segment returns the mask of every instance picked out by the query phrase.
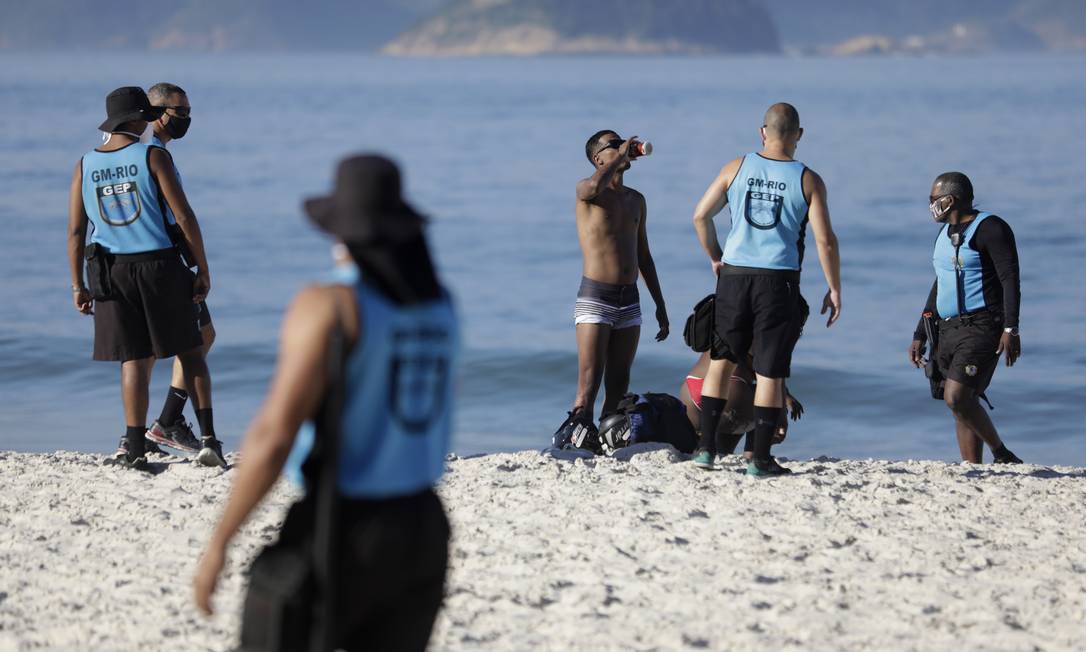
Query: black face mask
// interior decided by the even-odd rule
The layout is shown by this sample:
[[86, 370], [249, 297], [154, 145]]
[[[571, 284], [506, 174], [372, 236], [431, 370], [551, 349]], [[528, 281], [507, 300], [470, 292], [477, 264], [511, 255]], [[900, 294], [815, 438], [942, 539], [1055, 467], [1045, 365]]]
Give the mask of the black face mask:
[[165, 124], [164, 129], [171, 139], [180, 139], [184, 137], [188, 130], [192, 121], [191, 117], [186, 117], [182, 118], [174, 115], [170, 115], [168, 120]]

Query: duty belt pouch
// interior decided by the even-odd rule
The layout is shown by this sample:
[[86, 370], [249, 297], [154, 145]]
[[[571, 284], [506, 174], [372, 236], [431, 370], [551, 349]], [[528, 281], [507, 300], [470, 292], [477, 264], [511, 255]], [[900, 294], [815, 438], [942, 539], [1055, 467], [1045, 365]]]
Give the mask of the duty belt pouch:
[[696, 304], [684, 327], [683, 337], [687, 345], [696, 352], [706, 352], [712, 347], [715, 324], [715, 294], [710, 294]]
[[85, 247], [86, 269], [86, 276], [89, 290], [93, 299], [99, 301], [111, 299], [112, 295], [111, 273], [112, 259], [110, 252], [98, 243], [91, 243]]
[[243, 609], [242, 648], [272, 652], [285, 652], [309, 649], [311, 629], [316, 601], [316, 587], [311, 550], [304, 544], [291, 545], [278, 543], [264, 549], [253, 561], [250, 571], [250, 582]]
[[925, 364], [924, 371], [929, 381], [932, 398], [938, 400], [944, 400], [945, 380], [940, 371], [936, 360], [939, 335], [938, 330], [938, 324], [934, 316], [929, 313], [924, 313], [923, 320], [925, 333], [929, 350], [928, 360]]

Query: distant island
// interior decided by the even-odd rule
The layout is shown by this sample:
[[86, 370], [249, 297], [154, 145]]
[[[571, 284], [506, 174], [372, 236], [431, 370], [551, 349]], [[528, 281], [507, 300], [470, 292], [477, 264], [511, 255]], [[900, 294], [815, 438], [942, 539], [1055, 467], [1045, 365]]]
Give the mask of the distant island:
[[382, 48], [382, 53], [403, 56], [448, 56], [574, 54], [778, 53], [781, 45], [769, 12], [756, 0], [536, 0], [456, 0], [430, 18], [404, 33]]
[[719, 54], [778, 53], [803, 56], [937, 55], [1034, 51], [1086, 51], [1086, 0], [973, 0], [965, 3], [942, 0], [312, 0], [304, 4], [289, 0], [176, 0], [164, 5], [136, 4], [126, 7], [123, 20], [98, 4], [75, 0], [0, 1], [0, 51], [178, 51], [379, 52], [396, 56], [516, 56], [594, 54]]

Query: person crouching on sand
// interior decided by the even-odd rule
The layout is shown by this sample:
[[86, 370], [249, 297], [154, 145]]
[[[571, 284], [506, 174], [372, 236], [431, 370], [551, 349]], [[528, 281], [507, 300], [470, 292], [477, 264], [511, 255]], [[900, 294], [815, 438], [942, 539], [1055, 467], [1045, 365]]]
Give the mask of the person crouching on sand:
[[[753, 457], [755, 378], [753, 358], [748, 354], [747, 360], [737, 366], [727, 381], [725, 397], [728, 407], [721, 415], [716, 434], [716, 453], [725, 455], [731, 454], [745, 433], [744, 457], [749, 461]], [[688, 419], [700, 436], [701, 418], [702, 386], [711, 362], [712, 351], [704, 351], [688, 373], [680, 389], [679, 396], [685, 407]], [[773, 439], [773, 444], [783, 443], [788, 433], [788, 415], [795, 422], [803, 416], [804, 407], [790, 392], [785, 381], [782, 386], [786, 411], [782, 410]], [[799, 296], [800, 307], [795, 332], [796, 340], [800, 337], [809, 313], [809, 307], [805, 300]], [[720, 347], [718, 338], [714, 338], [716, 346]]]
[[668, 316], [647, 236], [647, 206], [645, 198], [640, 192], [624, 185], [624, 174], [641, 146], [636, 136], [624, 140], [613, 130], [601, 130], [587, 140], [585, 154], [596, 170], [593, 175], [580, 181], [576, 187], [576, 225], [583, 258], [583, 274], [574, 313], [578, 351], [578, 382], [576, 396], [568, 419], [558, 429], [553, 442], [556, 447], [567, 446], [572, 438], [576, 444], [598, 441], [594, 415], [597, 394], [602, 380], [606, 392], [601, 417], [612, 413], [628, 390], [631, 369], [638, 345], [642, 320], [637, 283], [639, 272], [656, 306], [655, 314], [659, 329], [655, 339], [662, 342], [669, 334]]
[[[307, 455], [291, 456], [307, 460], [300, 471], [306, 479], [307, 495], [290, 508], [277, 543], [263, 551], [254, 562], [241, 630], [241, 646], [247, 650], [267, 650], [277, 635], [301, 636], [301, 640], [281, 649], [310, 649], [306, 633], [296, 631], [315, 624], [324, 643], [319, 649], [425, 650], [443, 596], [449, 525], [433, 486], [443, 473], [452, 427], [453, 391], [459, 336], [452, 300], [436, 276], [423, 231], [424, 219], [401, 198], [399, 171], [392, 162], [380, 156], [357, 156], [340, 162], [334, 195], [306, 201], [306, 211], [319, 228], [344, 242], [359, 269], [357, 282], [308, 287], [295, 297], [285, 316], [276, 370], [266, 400], [246, 434], [236, 479], [221, 519], [198, 566], [194, 582], [196, 604], [204, 613], [211, 613], [210, 599], [224, 564], [227, 544], [283, 471], [300, 425], [321, 415], [316, 436]], [[305, 582], [283, 590], [282, 559], [316, 561], [324, 582], [315, 597], [305, 592]], [[288, 623], [283, 608], [299, 604], [299, 620]], [[336, 398], [342, 396], [342, 410], [326, 409]], [[341, 360], [343, 376], [330, 377]], [[335, 355], [338, 341], [343, 343], [344, 355]], [[324, 510], [331, 496], [335, 507]], [[331, 527], [337, 534], [322, 537]]]

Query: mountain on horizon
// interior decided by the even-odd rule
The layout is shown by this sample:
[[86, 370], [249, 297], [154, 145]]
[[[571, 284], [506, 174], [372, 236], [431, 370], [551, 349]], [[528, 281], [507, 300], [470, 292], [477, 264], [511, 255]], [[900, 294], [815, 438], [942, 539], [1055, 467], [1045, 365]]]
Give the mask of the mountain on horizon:
[[454, 0], [434, 15], [385, 46], [383, 53], [416, 56], [527, 55], [548, 54], [621, 53], [649, 54], [670, 53], [720, 53], [779, 52], [780, 48], [776, 30], [770, 17], [758, 0], [562, 0]]
[[106, 0], [91, 3], [74, 0], [9, 1], [0, 3], [0, 50], [142, 50], [231, 51], [237, 50], [394, 52], [399, 54], [617, 52], [778, 52], [843, 54], [889, 52], [969, 52], [1043, 50], [1086, 50], [1086, 0], [972, 0], [964, 3], [941, 0], [595, 0], [314, 0], [305, 4], [283, 0], [178, 0], [161, 6]]

